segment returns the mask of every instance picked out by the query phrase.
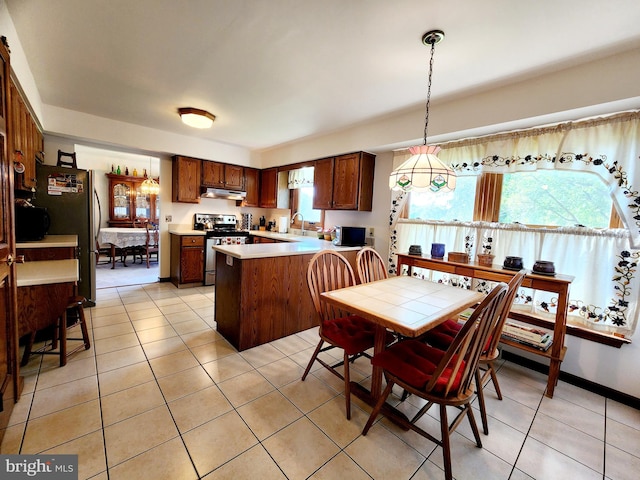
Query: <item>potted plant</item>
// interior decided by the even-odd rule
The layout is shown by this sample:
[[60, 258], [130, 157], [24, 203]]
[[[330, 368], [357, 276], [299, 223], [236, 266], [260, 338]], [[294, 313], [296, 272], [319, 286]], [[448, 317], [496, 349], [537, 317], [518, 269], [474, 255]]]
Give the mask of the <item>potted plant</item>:
[[485, 236], [483, 240], [482, 249], [482, 253], [477, 254], [478, 264], [485, 266], [491, 266], [495, 257], [492, 253], [492, 246], [493, 238], [489, 236]]

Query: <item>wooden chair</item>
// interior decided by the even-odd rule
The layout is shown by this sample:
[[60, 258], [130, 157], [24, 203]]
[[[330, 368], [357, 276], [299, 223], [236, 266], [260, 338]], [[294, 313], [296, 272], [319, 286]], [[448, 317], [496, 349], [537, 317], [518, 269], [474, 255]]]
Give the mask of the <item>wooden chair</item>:
[[388, 278], [388, 274], [385, 263], [383, 259], [376, 250], [370, 247], [365, 247], [359, 251], [356, 257], [356, 263], [358, 278], [360, 283], [368, 283], [374, 281]]
[[[395, 383], [412, 394], [423, 398], [427, 402], [411, 420], [396, 418], [396, 423], [406, 427], [442, 446], [446, 480], [452, 480], [450, 436], [466, 414], [478, 447], [482, 447], [480, 436], [473, 414], [471, 403], [474, 391], [473, 380], [483, 348], [496, 321], [498, 321], [507, 290], [506, 284], [500, 283], [486, 297], [464, 325], [446, 352], [414, 339], [397, 343], [374, 357], [371, 363], [382, 368], [387, 382], [387, 386], [374, 408], [361, 434], [366, 435], [387, 399]], [[415, 424], [424, 415], [433, 404], [439, 404], [441, 435], [438, 439]], [[448, 419], [447, 406], [456, 408], [460, 411], [451, 423]]]
[[[77, 168], [76, 156], [75, 152], [71, 153], [63, 152], [60, 150], [58, 150], [58, 155], [57, 162], [56, 166], [61, 167], [59, 166], [73, 168]], [[68, 157], [72, 160], [64, 160], [63, 157]]]
[[155, 254], [156, 258], [156, 261], [158, 261], [159, 249], [159, 232], [158, 225], [154, 224], [150, 222], [146, 222], [146, 229], [147, 232], [146, 237], [146, 244], [142, 248], [142, 254], [146, 255], [146, 260], [147, 268], [150, 268], [150, 257]]
[[[319, 332], [320, 340], [308, 364], [301, 380], [305, 380], [314, 362], [317, 361], [335, 375], [344, 381], [345, 385], [346, 409], [346, 416], [349, 420], [351, 415], [350, 404], [350, 385], [349, 362], [363, 355], [371, 358], [365, 351], [373, 347], [376, 326], [371, 322], [358, 316], [350, 314], [324, 302], [320, 294], [324, 292], [355, 285], [353, 269], [345, 258], [335, 251], [323, 250], [312, 257], [307, 272], [307, 281], [313, 304], [319, 318]], [[318, 357], [319, 353], [338, 347], [343, 349], [343, 361], [331, 365]], [[337, 368], [344, 364], [344, 374], [340, 373]], [[393, 337], [389, 335], [388, 341], [392, 341]], [[329, 345], [323, 348], [325, 342]]]
[[[526, 275], [526, 270], [520, 270], [511, 280], [508, 285], [508, 290], [504, 304], [498, 320], [490, 333], [488, 342], [482, 352], [475, 375], [478, 400], [481, 413], [484, 434], [488, 434], [488, 423], [483, 388], [490, 376], [499, 399], [503, 400], [499, 385], [494, 364], [499, 355], [498, 345], [505, 324], [517, 293]], [[449, 320], [429, 332], [422, 338], [431, 345], [442, 350], [448, 349], [458, 332], [462, 328], [462, 324], [453, 320]]]

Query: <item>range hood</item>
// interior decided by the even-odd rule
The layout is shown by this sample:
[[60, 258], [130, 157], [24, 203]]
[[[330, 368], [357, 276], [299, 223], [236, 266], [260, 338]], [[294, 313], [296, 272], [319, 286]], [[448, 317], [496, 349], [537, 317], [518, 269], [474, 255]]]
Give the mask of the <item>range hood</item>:
[[221, 198], [233, 200], [243, 200], [247, 195], [246, 191], [232, 190], [219, 188], [201, 187], [201, 198]]

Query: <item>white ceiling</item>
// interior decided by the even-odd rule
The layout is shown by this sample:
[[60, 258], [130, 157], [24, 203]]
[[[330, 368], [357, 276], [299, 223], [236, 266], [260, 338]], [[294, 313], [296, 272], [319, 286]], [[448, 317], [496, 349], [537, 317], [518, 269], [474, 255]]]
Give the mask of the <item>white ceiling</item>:
[[[422, 33], [435, 28], [445, 30], [446, 39], [436, 47], [431, 101], [495, 87], [640, 46], [640, 2], [636, 0], [519, 0], [56, 0], [5, 0], [37, 85], [43, 103], [129, 123], [251, 148], [266, 148], [309, 136], [318, 135], [425, 104], [429, 49], [421, 44]], [[181, 124], [175, 109], [185, 106], [205, 109], [218, 116], [212, 128], [203, 132]]]

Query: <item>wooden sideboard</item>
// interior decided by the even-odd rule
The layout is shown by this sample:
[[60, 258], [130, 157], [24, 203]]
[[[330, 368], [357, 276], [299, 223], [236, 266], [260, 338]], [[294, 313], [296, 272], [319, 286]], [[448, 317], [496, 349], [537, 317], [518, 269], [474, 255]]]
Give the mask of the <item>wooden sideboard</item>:
[[[566, 353], [565, 338], [570, 285], [575, 277], [559, 274], [552, 276], [540, 275], [528, 272], [521, 286], [537, 290], [556, 293], [558, 297], [555, 318], [553, 325], [553, 343], [549, 350], [544, 351], [502, 338], [501, 343], [550, 359], [549, 372], [546, 392], [546, 396], [552, 398], [559, 376], [561, 363]], [[509, 282], [516, 272], [507, 270], [495, 265], [491, 266], [484, 266], [473, 262], [469, 263], [460, 263], [420, 256], [404, 254], [397, 254], [397, 273], [401, 274], [404, 265], [408, 266], [410, 275], [412, 266], [457, 275], [494, 282]], [[512, 316], [517, 320], [539, 326], [542, 325], [534, 316], [512, 312]]]

